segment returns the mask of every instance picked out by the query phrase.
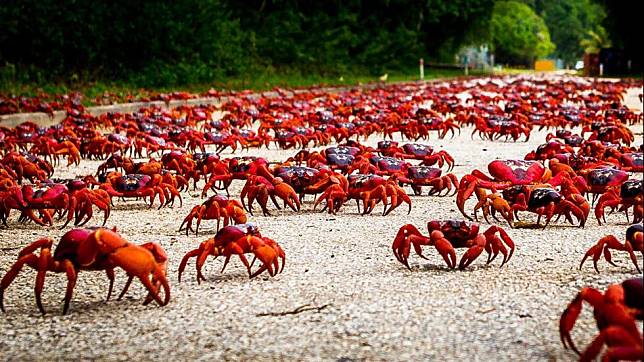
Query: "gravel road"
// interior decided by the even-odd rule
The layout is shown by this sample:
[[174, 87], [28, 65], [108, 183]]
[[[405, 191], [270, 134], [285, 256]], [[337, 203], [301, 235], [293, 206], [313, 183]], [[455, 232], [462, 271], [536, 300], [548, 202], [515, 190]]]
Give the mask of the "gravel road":
[[[223, 260], [208, 260], [204, 273], [208, 280], [197, 285], [193, 260], [188, 265], [181, 284], [177, 283], [177, 268], [182, 256], [214, 232], [214, 224], [206, 222], [199, 237], [177, 232], [180, 222], [192, 206], [202, 201], [196, 190], [183, 194], [184, 204], [181, 208], [148, 209], [141, 201], [118, 201], [108, 222], [131, 242], [158, 241], [168, 253], [172, 300], [166, 307], [143, 306], [144, 288], [135, 282], [124, 301], [106, 300], [107, 278], [100, 272], [81, 272], [68, 316], [61, 315], [65, 276], [48, 274], [43, 299], [48, 315], [40, 316], [33, 297], [34, 270], [24, 269], [5, 294], [6, 314], [0, 316], [0, 360], [154, 360], [223, 359], [296, 360], [574, 360], [577, 355], [563, 348], [558, 335], [558, 317], [579, 289], [588, 285], [600, 288], [638, 275], [623, 252], [614, 254], [618, 268], [602, 263], [599, 275], [588, 263], [581, 272], [577, 267], [585, 251], [602, 236], [613, 233], [622, 240], [627, 223], [623, 214], [608, 216], [608, 224], [600, 227], [592, 216], [583, 230], [560, 222], [545, 229], [506, 229], [518, 247], [510, 264], [500, 269], [498, 261], [486, 266], [482, 257], [465, 271], [450, 271], [436, 252], [426, 248], [427, 261], [411, 255], [411, 272], [395, 260], [390, 245], [399, 227], [411, 222], [424, 232], [428, 219], [462, 219], [453, 197], [412, 196], [413, 208], [409, 216], [402, 207], [386, 217], [378, 215], [359, 216], [352, 203], [335, 216], [313, 211], [310, 198], [301, 212], [275, 211], [273, 217], [251, 216], [265, 235], [278, 241], [287, 253], [285, 272], [273, 278], [265, 276], [250, 280], [236, 257], [222, 275]], [[529, 143], [490, 142], [470, 139], [471, 129], [465, 128], [457, 138], [441, 140], [431, 138], [431, 144], [452, 154], [457, 162], [454, 172], [459, 178], [475, 168], [485, 170], [489, 162], [498, 158], [520, 158], [545, 140], [546, 132], [534, 131]], [[0, 275], [5, 273], [23, 246], [45, 235], [57, 240], [65, 231], [17, 223], [14, 216], [8, 229], [0, 229]], [[578, 345], [585, 346], [597, 332], [590, 312], [586, 309], [572, 335]], [[98, 162], [83, 161], [79, 167], [59, 168], [57, 177], [94, 173]], [[263, 149], [235, 155], [257, 155], [280, 161], [296, 152]], [[295, 314], [284, 314], [306, 305], [320, 308]], [[119, 290], [127, 278], [118, 271], [115, 290]], [[633, 128], [639, 145], [642, 141], [641, 125]], [[242, 183], [235, 182], [232, 193], [238, 196]], [[525, 212], [522, 217], [526, 222], [536, 218]], [[379, 138], [371, 137], [367, 143], [375, 146]]]

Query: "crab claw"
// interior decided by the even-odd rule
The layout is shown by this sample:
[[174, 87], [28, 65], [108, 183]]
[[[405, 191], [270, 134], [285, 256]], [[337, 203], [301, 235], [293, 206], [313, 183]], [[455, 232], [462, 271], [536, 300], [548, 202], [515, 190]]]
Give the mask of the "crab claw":
[[622, 244], [619, 241], [614, 235], [607, 235], [601, 239], [587, 251], [582, 260], [579, 267], [580, 271], [588, 257], [592, 257], [594, 269], [599, 273], [598, 262], [603, 252], [606, 261], [611, 265], [616, 266], [612, 260], [610, 249], [628, 252], [631, 260], [639, 272], [641, 272], [631, 243], [627, 241]]
[[[456, 266], [456, 254], [454, 249], [451, 243], [445, 238], [443, 233], [437, 230], [431, 231], [430, 237], [431, 241], [439, 253], [443, 258], [448, 266], [453, 270]], [[462, 265], [463, 261], [462, 259], [460, 268], [463, 269], [465, 266]], [[475, 258], [475, 256], [472, 257]]]
[[[165, 261], [161, 262], [157, 262], [157, 258], [163, 259], [165, 255], [161, 248], [158, 244], [149, 244], [144, 247], [132, 244], [128, 242], [115, 232], [108, 229], [98, 229], [88, 236], [88, 240], [79, 247], [78, 252], [78, 260], [81, 265], [89, 265], [95, 260], [99, 252], [102, 254], [106, 254], [111, 263], [121, 268], [129, 275], [136, 276], [146, 288], [154, 300], [161, 306], [167, 305], [170, 299], [170, 289], [165, 274]], [[164, 290], [164, 300], [161, 300], [158, 288], [153, 285], [150, 276], [152, 276], [153, 281], [160, 283]]]
[[469, 248], [463, 255], [460, 261], [459, 265], [459, 269], [463, 270], [469, 266], [483, 251], [485, 249], [486, 241], [486, 236], [478, 234], [473, 241], [475, 245]]
[[[274, 276], [282, 271], [285, 261], [285, 255], [283, 251], [275, 241], [271, 239], [254, 236], [248, 236], [248, 242], [255, 257], [262, 263], [261, 267], [250, 276], [252, 278], [257, 276], [267, 269], [270, 276]], [[282, 259], [282, 266], [280, 269], [279, 260]]]
[[457, 197], [456, 200], [457, 206], [462, 215], [469, 220], [473, 220], [470, 216], [466, 214], [464, 207], [465, 207], [465, 203], [474, 192], [477, 186], [477, 178], [471, 175], [467, 175], [462, 178], [458, 187]]
[[[419, 239], [427, 244], [430, 239], [423, 236], [415, 226], [410, 224], [406, 224], [400, 228], [393, 242], [392, 247], [395, 258], [410, 270], [411, 269], [408, 263], [408, 259], [411, 248], [412, 242], [415, 239]], [[426, 258], [422, 255], [422, 251], [419, 244], [413, 243], [415, 249], [417, 254], [422, 257]]]
[[560, 338], [565, 348], [570, 348], [579, 355], [580, 353], [573, 341], [570, 333], [575, 325], [576, 321], [580, 314], [582, 309], [582, 304], [584, 300], [588, 301], [593, 305], [599, 302], [603, 299], [602, 293], [595, 289], [591, 288], [583, 288], [577, 295], [564, 311], [560, 319], [559, 328]]

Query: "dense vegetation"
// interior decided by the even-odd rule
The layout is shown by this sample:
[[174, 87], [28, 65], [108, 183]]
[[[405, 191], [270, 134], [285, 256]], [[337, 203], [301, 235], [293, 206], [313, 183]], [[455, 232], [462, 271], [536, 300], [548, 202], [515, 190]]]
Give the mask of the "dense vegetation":
[[494, 51], [499, 61], [504, 63], [513, 62], [517, 62], [528, 64], [538, 58], [544, 57], [552, 53], [556, 46], [551, 43], [549, 31], [544, 21], [527, 5], [516, 1], [503, 1], [495, 4], [491, 24], [491, 41], [494, 46]]
[[420, 56], [432, 62], [453, 62], [455, 53], [463, 46], [489, 43], [503, 63], [530, 65], [534, 58], [552, 54], [571, 63], [584, 53], [580, 43], [592, 31], [602, 31], [601, 22], [605, 20], [604, 6], [588, 0], [534, 0], [512, 1], [477, 0], [423, 1], [399, 0], [334, 0], [326, 1], [304, 0], [200, 0], [85, 1], [71, 0], [3, 0], [0, 7], [0, 82], [28, 83], [89, 81], [110, 79], [138, 86], [172, 86], [205, 83], [226, 79], [314, 74], [339, 78], [351, 74], [375, 75], [414, 68]]

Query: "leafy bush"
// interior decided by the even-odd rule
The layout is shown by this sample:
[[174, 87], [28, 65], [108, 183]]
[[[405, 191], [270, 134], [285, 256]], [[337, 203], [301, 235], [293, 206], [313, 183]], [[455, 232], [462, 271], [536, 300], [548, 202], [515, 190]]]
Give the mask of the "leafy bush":
[[548, 56], [555, 50], [555, 46], [550, 40], [549, 31], [543, 19], [538, 16], [528, 5], [515, 1], [503, 1], [495, 4], [491, 21], [492, 44], [498, 61], [502, 63], [520, 64], [529, 65], [537, 58]]
[[99, 1], [67, 0], [3, 0], [0, 5], [0, 69], [6, 64], [15, 65], [0, 71], [1, 81], [61, 81], [65, 83], [106, 79], [123, 81], [140, 86], [171, 86], [218, 81], [284, 71], [306, 74], [341, 75], [356, 71], [375, 75], [416, 66], [419, 57], [433, 61], [448, 59], [468, 37], [481, 31], [480, 24], [486, 22], [492, 12], [493, 0], [414, 1], [410, 0], [337, 1], [283, 0], [203, 0], [199, 1], [125, 0]]

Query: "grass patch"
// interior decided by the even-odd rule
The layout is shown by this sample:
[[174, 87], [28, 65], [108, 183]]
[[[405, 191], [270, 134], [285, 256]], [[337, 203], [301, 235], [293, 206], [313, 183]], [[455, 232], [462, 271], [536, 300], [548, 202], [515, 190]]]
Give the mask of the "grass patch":
[[[297, 71], [290, 71], [277, 73], [273, 71], [265, 71], [242, 77], [233, 77], [214, 80], [210, 83], [196, 84], [188, 84], [181, 86], [144, 88], [131, 81], [114, 81], [104, 80], [84, 82], [54, 82], [50, 81], [40, 82], [27, 82], [5, 78], [0, 81], [0, 94], [32, 97], [44, 94], [51, 96], [78, 92], [84, 95], [83, 102], [87, 105], [93, 104], [93, 100], [107, 92], [122, 97], [130, 95], [137, 98], [148, 96], [153, 93], [165, 93], [175, 91], [186, 91], [192, 93], [202, 93], [212, 88], [219, 90], [245, 90], [262, 91], [272, 89], [276, 87], [287, 88], [298, 88], [316, 86], [347, 86], [365, 84], [379, 81], [379, 76], [356, 74], [336, 75], [332, 76], [321, 74], [307, 74]], [[464, 76], [463, 70], [425, 69], [425, 80], [441, 78], [454, 78]], [[401, 82], [418, 80], [417, 68], [407, 71], [396, 71], [388, 72], [387, 82]], [[470, 76], [489, 74], [483, 71], [471, 70]]]

